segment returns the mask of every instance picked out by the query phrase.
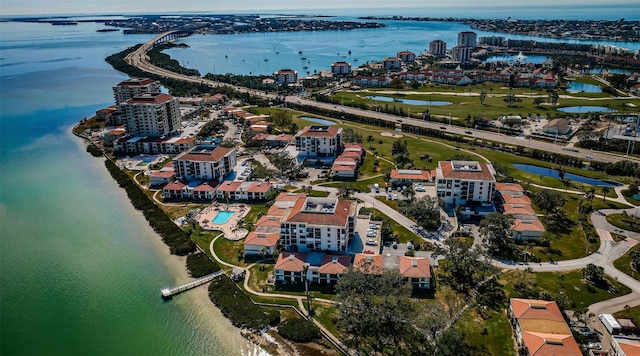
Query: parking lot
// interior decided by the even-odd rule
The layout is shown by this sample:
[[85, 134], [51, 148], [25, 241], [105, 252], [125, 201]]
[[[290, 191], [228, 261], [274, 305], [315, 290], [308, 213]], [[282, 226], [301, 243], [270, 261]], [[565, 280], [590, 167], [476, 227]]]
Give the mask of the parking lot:
[[[383, 246], [382, 254], [385, 256], [383, 260], [383, 268], [393, 270], [399, 270], [399, 261], [400, 257], [405, 255], [408, 250], [407, 243], [401, 243], [397, 245], [397, 248], [393, 248], [392, 246]], [[437, 266], [437, 261], [432, 258], [431, 252], [425, 251], [415, 251], [415, 257], [426, 257], [430, 259], [431, 266]]]
[[[379, 253], [381, 237], [380, 234], [380, 229], [370, 229], [370, 225], [376, 222], [372, 222], [367, 218], [358, 218], [356, 225], [354, 236], [350, 244], [349, 249], [349, 253], [360, 253], [366, 251], [370, 253], [377, 254]], [[367, 236], [368, 230], [376, 231], [375, 236]]]

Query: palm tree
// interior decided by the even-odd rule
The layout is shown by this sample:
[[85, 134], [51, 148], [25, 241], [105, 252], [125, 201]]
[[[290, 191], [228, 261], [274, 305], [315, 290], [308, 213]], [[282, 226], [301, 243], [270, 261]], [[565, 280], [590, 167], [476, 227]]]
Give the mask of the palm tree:
[[428, 164], [428, 169], [430, 169], [430, 164], [431, 164], [433, 159], [430, 157], [428, 157], [427, 159], [429, 166]]
[[588, 201], [589, 199], [590, 204], [592, 204], [592, 202], [595, 196], [596, 191], [595, 187], [591, 187], [586, 191], [585, 196], [585, 197]]
[[567, 191], [567, 187], [570, 185], [571, 181], [572, 180], [566, 177], [563, 177], [561, 181], [565, 187], [565, 191]]
[[610, 192], [610, 188], [608, 186], [604, 186], [602, 187], [603, 201], [606, 201], [606, 195]]
[[367, 138], [367, 142], [369, 143], [370, 149], [372, 149], [372, 144], [374, 141], [374, 137], [371, 135], [370, 134]]
[[422, 167], [423, 171], [425, 167], [424, 163], [427, 159], [428, 155], [426, 153], [425, 155], [421, 155], [420, 157], [420, 161], [422, 161], [422, 162], [423, 169]]

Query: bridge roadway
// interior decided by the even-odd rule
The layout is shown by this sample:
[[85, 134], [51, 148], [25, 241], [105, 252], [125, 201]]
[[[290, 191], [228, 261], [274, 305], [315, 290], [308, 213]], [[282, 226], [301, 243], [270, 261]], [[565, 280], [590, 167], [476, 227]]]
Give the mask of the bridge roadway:
[[[563, 150], [563, 146], [550, 143], [479, 130], [410, 118], [401, 118], [394, 115], [327, 103], [318, 102], [292, 95], [285, 97], [285, 102], [289, 103], [313, 106], [324, 109], [370, 117], [399, 123], [401, 119], [403, 123], [437, 130], [441, 130], [463, 136], [471, 137], [483, 140], [489, 140], [510, 145], [518, 146], [585, 159], [588, 154], [591, 160], [607, 163], [612, 163], [624, 160], [629, 160], [640, 162], [640, 158], [613, 153], [581, 149], [577, 152]], [[124, 58], [127, 63], [144, 71], [156, 74], [165, 77], [183, 80], [189, 82], [205, 84], [216, 87], [222, 84], [204, 78], [184, 75], [157, 67], [150, 63], [149, 58], [146, 54], [157, 41], [176, 31], [169, 31], [155, 37]], [[226, 83], [222, 85], [228, 86], [240, 92], [246, 92], [275, 100], [276, 94], [267, 94], [263, 92]]]

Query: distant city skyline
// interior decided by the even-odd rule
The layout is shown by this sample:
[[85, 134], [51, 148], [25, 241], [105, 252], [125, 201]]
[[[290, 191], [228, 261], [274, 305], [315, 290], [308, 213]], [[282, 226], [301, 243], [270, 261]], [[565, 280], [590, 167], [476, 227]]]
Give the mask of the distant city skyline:
[[[213, 2], [209, 0], [190, 0], [179, 2], [160, 0], [113, 0], [96, 2], [83, 0], [63, 0], [59, 1], [41, 0], [3, 0], [0, 8], [2, 16], [21, 15], [87, 14], [169, 13], [188, 12], [205, 12], [218, 13], [241, 12], [308, 11], [312, 10], [325, 11], [333, 13], [340, 10], [360, 10], [362, 14], [379, 13], [383, 9], [388, 9], [390, 16], [404, 8], [420, 8], [437, 10], [439, 15], [449, 8], [452, 17], [456, 12], [470, 8], [520, 9], [533, 8], [541, 12], [547, 7], [575, 7], [605, 6], [610, 8], [621, 5], [632, 7], [637, 4], [640, 14], [640, 0], [616, 0], [604, 3], [600, 0], [581, 0], [578, 5], [576, 0], [541, 0], [534, 3], [522, 3], [509, 0], [450, 0], [444, 3], [425, 4], [425, 0], [398, 0], [391, 6], [386, 2], [375, 3], [369, 0], [354, 0], [347, 2], [340, 0], [311, 1], [303, 2], [296, 0], [274, 0], [270, 1], [240, 0], [232, 2]], [[626, 12], [621, 11], [620, 17], [624, 17]], [[635, 18], [638, 14], [626, 14]]]

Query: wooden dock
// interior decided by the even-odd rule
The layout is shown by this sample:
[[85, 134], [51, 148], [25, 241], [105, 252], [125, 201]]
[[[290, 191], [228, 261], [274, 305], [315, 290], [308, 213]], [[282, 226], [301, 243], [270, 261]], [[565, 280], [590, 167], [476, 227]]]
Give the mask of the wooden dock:
[[183, 292], [202, 285], [207, 283], [211, 281], [215, 278], [225, 273], [221, 270], [208, 275], [182, 285], [171, 288], [169, 287], [165, 287], [161, 289], [161, 294], [164, 299], [171, 299], [173, 296]]

